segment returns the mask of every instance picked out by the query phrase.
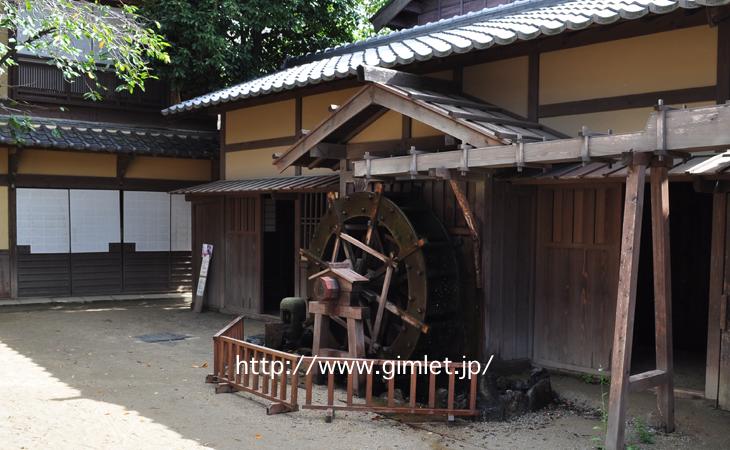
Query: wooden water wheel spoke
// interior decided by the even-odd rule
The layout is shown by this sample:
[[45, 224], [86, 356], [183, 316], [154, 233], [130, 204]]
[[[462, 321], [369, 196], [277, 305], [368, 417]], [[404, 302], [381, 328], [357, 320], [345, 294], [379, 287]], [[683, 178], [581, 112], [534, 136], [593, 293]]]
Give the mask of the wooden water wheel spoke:
[[388, 266], [386, 270], [384, 283], [380, 294], [377, 301], [378, 305], [375, 321], [372, 332], [371, 351], [373, 350], [373, 346], [377, 343], [379, 343], [379, 339], [383, 315], [387, 301], [388, 292], [393, 272], [392, 266]]
[[[438, 356], [459, 350], [453, 347], [453, 342], [459, 342], [458, 327], [451, 326], [454, 312], [458, 311], [458, 268], [451, 245], [439, 245], [450, 243], [448, 233], [432, 212], [418, 204], [410, 204], [400, 207], [389, 197], [382, 195], [380, 186], [377, 192], [360, 192], [338, 199], [321, 219], [319, 227], [311, 242], [312, 262], [309, 266], [310, 291], [319, 303], [330, 301], [320, 296], [314, 288], [326, 277], [338, 277], [350, 269], [348, 277], [358, 283], [357, 290], [345, 283], [333, 311], [364, 311], [358, 317], [360, 330], [367, 338], [363, 345], [366, 355], [377, 358], [409, 358], [414, 352], [423, 355], [426, 349], [430, 356]], [[319, 329], [330, 340], [328, 348], [348, 348], [351, 343], [350, 332], [343, 327], [346, 316], [338, 316], [341, 320]], [[430, 337], [427, 341], [420, 338], [427, 333]], [[351, 295], [343, 303], [343, 296]], [[331, 268], [331, 274], [322, 271]]]
[[336, 239], [331, 259], [332, 262], [337, 262], [339, 258], [339, 253], [341, 245], [341, 238], [338, 236]]
[[345, 254], [346, 259], [350, 261], [350, 262], [354, 264], [354, 253], [352, 247], [350, 243], [346, 241], [344, 241], [342, 246]]
[[339, 237], [347, 241], [356, 247], [360, 248], [364, 252], [373, 256], [379, 259], [385, 263], [392, 264], [391, 260], [386, 256], [367, 245], [361, 242], [357, 239], [345, 233], [340, 233]]

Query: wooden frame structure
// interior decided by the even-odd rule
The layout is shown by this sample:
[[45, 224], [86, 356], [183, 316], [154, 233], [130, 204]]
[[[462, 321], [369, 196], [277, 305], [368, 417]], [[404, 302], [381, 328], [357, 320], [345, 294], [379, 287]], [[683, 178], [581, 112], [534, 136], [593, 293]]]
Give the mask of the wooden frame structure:
[[[466, 405], [461, 407], [457, 406], [456, 393], [457, 382], [468, 369], [463, 363], [454, 362], [425, 365], [423, 361], [364, 359], [349, 357], [307, 357], [275, 350], [244, 341], [244, 318], [240, 315], [213, 336], [214, 361], [213, 372], [206, 377], [206, 382], [216, 384], [216, 393], [247, 392], [271, 402], [267, 409], [267, 415], [296, 411], [300, 409], [299, 396], [300, 371], [304, 371], [305, 400], [302, 409], [325, 410], [330, 420], [336, 410], [402, 414], [437, 415], [447, 416], [450, 421], [456, 416], [475, 416], [479, 414], [477, 407], [478, 380], [476, 376], [468, 376], [468, 393]], [[387, 373], [397, 367], [410, 370], [409, 383], [409, 403], [400, 405], [395, 403], [395, 376], [387, 380], [387, 395], [385, 404], [375, 401], [373, 395], [375, 375]], [[327, 395], [323, 403], [313, 397], [315, 373], [320, 363], [332, 369], [326, 372]], [[246, 369], [243, 373], [235, 366], [239, 364], [249, 364], [254, 361], [270, 364], [276, 363], [286, 370], [276, 371], [264, 369], [253, 373]], [[445, 407], [437, 406], [437, 378], [440, 374], [447, 377], [447, 398]], [[336, 404], [334, 396], [335, 378], [346, 377], [346, 404]], [[428, 388], [427, 404], [417, 405], [418, 376], [427, 376], [427, 381], [421, 385]], [[359, 377], [364, 379], [364, 401], [356, 402], [354, 398]], [[347, 364], [352, 370], [343, 370]]]
[[[673, 157], [699, 151], [718, 150], [730, 146], [730, 104], [688, 109], [671, 110], [659, 104], [643, 132], [615, 135], [591, 136], [542, 142], [518, 142], [513, 145], [494, 146], [379, 159], [371, 157], [363, 161], [355, 161], [353, 175], [370, 179], [408, 175], [429, 176], [440, 173], [513, 167], [529, 164], [537, 166], [565, 162], [623, 159], [628, 163], [625, 200], [611, 374], [612, 381], [609, 404], [609, 419], [606, 441], [606, 449], [619, 449], [624, 447], [625, 417], [629, 393], [657, 387], [657, 400], [663, 426], [668, 432], [674, 430], [674, 404], [671, 295], [671, 274], [669, 226], [669, 184], [668, 169]], [[656, 370], [630, 375], [643, 206], [647, 171], [650, 171], [655, 298]]]

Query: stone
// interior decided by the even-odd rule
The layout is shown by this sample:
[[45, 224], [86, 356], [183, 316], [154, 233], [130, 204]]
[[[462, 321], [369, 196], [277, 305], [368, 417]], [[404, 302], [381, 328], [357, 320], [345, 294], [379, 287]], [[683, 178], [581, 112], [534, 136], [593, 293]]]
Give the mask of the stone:
[[546, 378], [549, 378], [549, 372], [544, 368], [533, 368], [530, 375], [528, 383], [531, 386], [535, 385], [539, 381]]
[[541, 409], [552, 403], [554, 396], [549, 378], [542, 378], [527, 391], [528, 405], [530, 411], [536, 411]]
[[265, 323], [264, 327], [265, 331], [264, 338], [264, 345], [269, 348], [279, 350], [283, 349], [284, 338], [284, 334], [286, 329], [286, 325], [280, 322], [273, 322], [269, 323]]
[[504, 415], [507, 419], [524, 414], [528, 409], [528, 399], [526, 394], [520, 391], [507, 390], [502, 396], [502, 400], [504, 407]]
[[478, 387], [478, 395], [480, 400], [486, 404], [492, 404], [499, 403], [499, 390], [496, 381], [496, 377], [489, 373], [488, 373], [480, 377]]

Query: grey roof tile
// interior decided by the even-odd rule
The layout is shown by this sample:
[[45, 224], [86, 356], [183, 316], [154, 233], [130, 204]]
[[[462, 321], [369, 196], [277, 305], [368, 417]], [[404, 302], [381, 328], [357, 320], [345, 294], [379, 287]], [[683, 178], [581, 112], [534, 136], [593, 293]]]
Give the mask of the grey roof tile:
[[652, 14], [665, 14], [680, 8], [690, 9], [702, 6], [717, 6], [730, 4], [730, 0], [525, 0], [476, 11], [451, 18], [332, 48], [295, 58], [288, 62], [289, 67], [275, 73], [176, 104], [162, 111], [165, 115], [198, 109], [224, 103], [355, 75], [358, 65], [391, 67], [487, 48], [495, 44], [508, 45], [516, 41], [533, 39], [542, 35], [556, 35], [568, 30], [580, 30], [595, 24], [610, 24], [622, 19], [633, 20]]
[[32, 130], [18, 133], [9, 126], [10, 116], [0, 114], [0, 145], [21, 145], [30, 147], [154, 156], [170, 156], [205, 159], [212, 158], [218, 150], [218, 132], [142, 127], [120, 124], [104, 123], [52, 118], [31, 117]]

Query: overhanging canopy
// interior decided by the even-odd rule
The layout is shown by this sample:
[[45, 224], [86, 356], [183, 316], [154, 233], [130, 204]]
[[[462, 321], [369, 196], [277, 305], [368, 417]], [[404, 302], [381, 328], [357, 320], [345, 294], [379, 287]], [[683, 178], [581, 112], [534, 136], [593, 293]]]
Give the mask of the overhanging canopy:
[[251, 192], [260, 193], [289, 192], [295, 193], [308, 192], [326, 192], [339, 189], [339, 175], [333, 175], [299, 176], [233, 180], [221, 180], [174, 191], [175, 194], [196, 194], [200, 195], [215, 194], [230, 194]]
[[559, 133], [515, 115], [495, 105], [457, 93], [453, 85], [449, 82], [392, 70], [361, 66], [359, 70], [359, 78], [369, 83], [313, 130], [301, 138], [274, 163], [281, 171], [292, 165], [330, 166], [346, 157], [343, 145], [356, 133], [386, 111], [393, 111], [430, 126], [466, 144], [476, 147], [507, 145], [519, 140], [530, 142], [552, 140], [564, 137]]
[[[406, 175], [415, 172], [427, 173], [432, 170], [453, 169], [518, 167], [522, 165], [542, 165], [571, 162], [589, 162], [598, 159], [618, 159], [625, 153], [666, 152], [692, 152], [712, 150], [725, 150], [730, 147], [730, 104], [684, 109], [672, 109], [656, 111], [650, 117], [644, 131], [626, 134], [589, 136], [543, 142], [530, 142], [508, 146], [475, 148], [462, 151], [453, 151], [359, 161], [354, 162], [353, 176], [357, 177]], [[707, 175], [698, 173], [689, 173], [693, 175]]]

